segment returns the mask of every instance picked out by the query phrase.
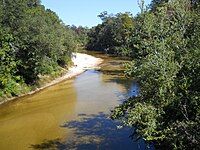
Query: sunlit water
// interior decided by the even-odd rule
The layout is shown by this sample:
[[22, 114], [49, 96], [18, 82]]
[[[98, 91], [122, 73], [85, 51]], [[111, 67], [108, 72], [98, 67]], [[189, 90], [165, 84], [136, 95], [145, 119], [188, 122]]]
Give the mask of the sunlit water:
[[[111, 73], [102, 73], [101, 71], [89, 70], [84, 73], [72, 79], [68, 80], [46, 89], [34, 95], [25, 97], [15, 101], [0, 106], [0, 150], [7, 150], [40, 149], [115, 149], [131, 150], [144, 149], [144, 142], [133, 142], [129, 136], [131, 132], [131, 128], [116, 129], [119, 124], [109, 119], [110, 110], [121, 103], [125, 99], [130, 96], [137, 95], [138, 93], [138, 87], [136, 83], [132, 81]], [[101, 66], [106, 66], [107, 61]]]

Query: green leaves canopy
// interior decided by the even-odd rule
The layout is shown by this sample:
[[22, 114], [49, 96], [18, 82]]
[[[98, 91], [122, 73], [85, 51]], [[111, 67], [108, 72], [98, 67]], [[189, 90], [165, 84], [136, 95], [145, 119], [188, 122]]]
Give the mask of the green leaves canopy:
[[1, 28], [0, 33], [0, 55], [1, 63], [0, 85], [1, 93], [0, 97], [3, 96], [18, 95], [21, 91], [14, 91], [14, 89], [21, 89], [15, 87], [19, 85], [19, 87], [24, 86], [24, 82], [28, 85], [34, 85], [37, 81], [39, 75], [50, 74], [54, 74], [58, 73], [61, 67], [65, 67], [70, 63], [71, 57], [72, 52], [76, 50], [77, 46], [77, 41], [75, 38], [74, 32], [68, 27], [64, 25], [57, 15], [52, 11], [48, 9], [46, 10], [39, 0], [8, 0], [4, 1], [0, 1], [0, 24]]
[[200, 119], [199, 115], [200, 113], [200, 70], [200, 33], [200, 22], [199, 9], [195, 9], [199, 4], [192, 7], [190, 1], [186, 0], [175, 0], [167, 2], [163, 2], [162, 5], [158, 5], [154, 11], [146, 11], [136, 17], [135, 26], [135, 30], [132, 41], [135, 48], [133, 52], [135, 59], [130, 63], [126, 65], [126, 72], [127, 76], [136, 78], [139, 82], [141, 87], [141, 92], [139, 96], [135, 98], [131, 98], [115, 109], [112, 116], [115, 119], [119, 119], [127, 125], [134, 126], [137, 128], [137, 135], [145, 138], [148, 142], [152, 142], [161, 149], [199, 149], [200, 133], [200, 127], [199, 129]]

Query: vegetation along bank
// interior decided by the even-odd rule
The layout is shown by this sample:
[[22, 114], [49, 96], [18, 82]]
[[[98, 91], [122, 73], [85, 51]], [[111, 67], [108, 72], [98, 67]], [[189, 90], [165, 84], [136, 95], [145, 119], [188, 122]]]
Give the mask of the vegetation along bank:
[[200, 85], [200, 0], [153, 0], [149, 6], [145, 6], [143, 0], [138, 1], [141, 12], [135, 16], [129, 13], [119, 13], [115, 15], [110, 15], [105, 11], [98, 16], [102, 19], [102, 23], [90, 29], [81, 27], [65, 26], [55, 13], [48, 9], [45, 9], [38, 0], [9, 0], [5, 1], [0, 1], [0, 99], [2, 100], [6, 98], [19, 95], [26, 92], [39, 85], [39, 80], [40, 76], [50, 75], [55, 77], [62, 73], [63, 68], [67, 68], [70, 66], [72, 53], [81, 47], [90, 50], [95, 50], [122, 57], [126, 56], [133, 61], [125, 65], [126, 69], [124, 73], [127, 77], [136, 79], [140, 85], [140, 94], [136, 97], [131, 97], [113, 110], [111, 115], [112, 119], [116, 119], [129, 126], [134, 127], [134, 132], [130, 133], [135, 139], [144, 138], [148, 144], [154, 143], [155, 147], [159, 149], [200, 149]]

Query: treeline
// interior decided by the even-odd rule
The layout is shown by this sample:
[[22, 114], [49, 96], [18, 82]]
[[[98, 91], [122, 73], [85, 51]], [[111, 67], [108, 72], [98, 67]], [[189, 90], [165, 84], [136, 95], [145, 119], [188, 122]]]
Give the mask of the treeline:
[[88, 34], [90, 30], [88, 27], [79, 26], [77, 27], [73, 25], [68, 27], [71, 27], [69, 28], [73, 30], [74, 34], [75, 37], [77, 42], [78, 42], [78, 49], [81, 50], [85, 50], [87, 44], [89, 39], [88, 36]]
[[49, 9], [45, 9], [45, 7], [41, 4], [40, 0], [1, 0], [0, 3], [0, 98], [2, 98], [19, 95], [21, 93], [29, 91], [31, 86], [36, 84], [40, 75], [50, 75], [55, 76], [59, 74], [61, 70], [61, 67], [67, 67], [71, 60], [71, 55], [73, 51], [77, 49], [78, 41], [75, 32], [69, 27], [64, 25], [64, 24], [54, 12]]
[[92, 50], [103, 51], [110, 54], [121, 55], [126, 55], [130, 56], [132, 47], [131, 43], [134, 27], [134, 21], [131, 14], [129, 13], [120, 13], [116, 15], [110, 15], [106, 13], [108, 12], [104, 12], [99, 15], [99, 16], [102, 20], [103, 23], [98, 25], [98, 26], [92, 28], [88, 34], [88, 42], [86, 46], [87, 50]]
[[90, 30], [89, 37], [88, 49], [100, 50], [117, 55], [125, 55], [132, 58], [132, 62], [126, 65], [126, 75], [136, 79], [140, 84], [140, 95], [129, 99], [113, 111], [112, 118], [120, 120], [126, 125], [134, 127], [135, 131], [132, 135], [134, 139], [143, 138], [149, 143], [154, 143], [156, 149], [185, 149], [192, 150], [200, 149], [200, 14], [200, 0], [153, 0], [150, 6], [144, 7], [144, 1], [140, 2], [141, 13], [133, 18], [129, 13], [113, 15], [108, 15], [104, 12], [100, 16], [104, 22]]

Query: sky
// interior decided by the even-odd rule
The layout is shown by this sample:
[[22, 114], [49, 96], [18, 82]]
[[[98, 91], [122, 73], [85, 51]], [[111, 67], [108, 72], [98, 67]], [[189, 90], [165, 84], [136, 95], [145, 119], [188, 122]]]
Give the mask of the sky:
[[[42, 4], [44, 5], [46, 9], [50, 9], [56, 13], [66, 25], [84, 26], [90, 27], [95, 26], [101, 22], [100, 18], [97, 17], [101, 12], [106, 11], [110, 14], [116, 14], [120, 12], [122, 13], [126, 12], [130, 12], [134, 15], [141, 11], [140, 10], [138, 6], [138, 0], [41, 0]], [[145, 5], [149, 4], [151, 0], [145, 0]]]

